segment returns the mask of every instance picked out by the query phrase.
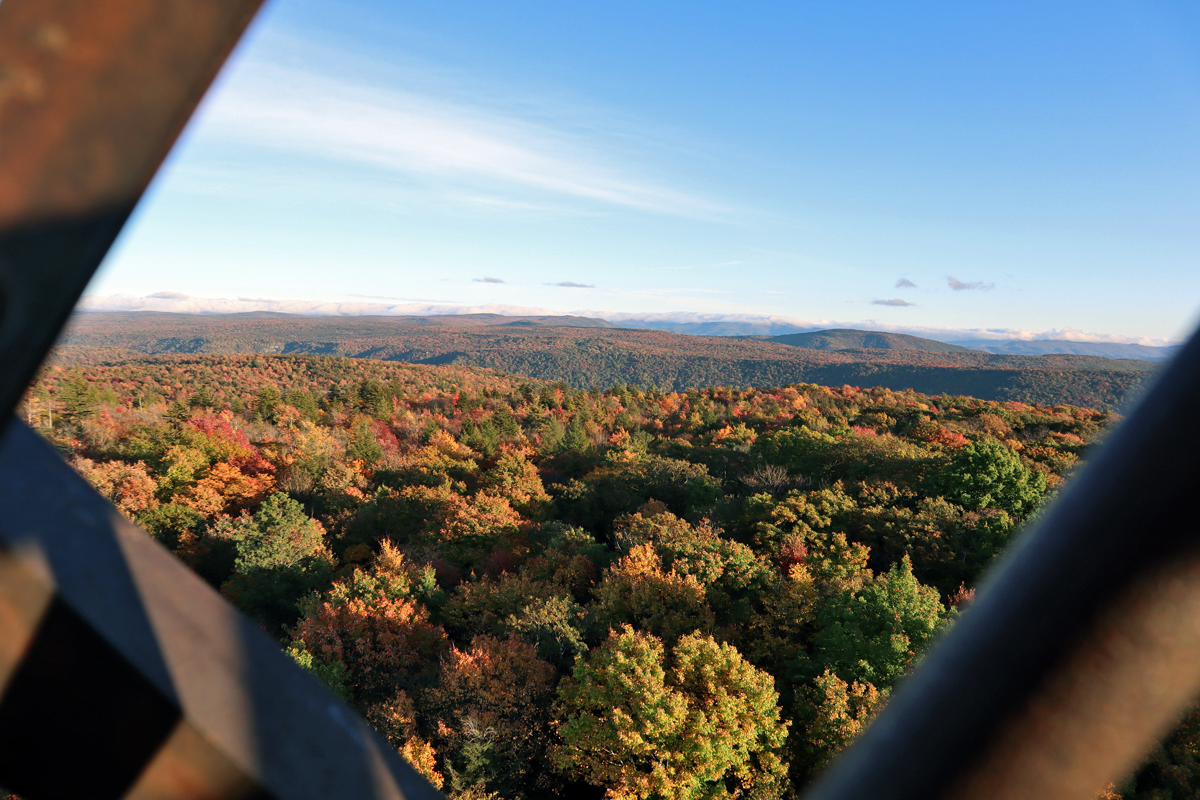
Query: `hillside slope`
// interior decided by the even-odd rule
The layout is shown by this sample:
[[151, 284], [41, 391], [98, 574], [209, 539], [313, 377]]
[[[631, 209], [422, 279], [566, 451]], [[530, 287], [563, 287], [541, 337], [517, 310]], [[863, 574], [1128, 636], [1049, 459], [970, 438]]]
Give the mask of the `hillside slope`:
[[919, 351], [943, 353], [960, 352], [970, 352], [969, 348], [905, 334], [847, 329], [832, 329], [827, 330], [796, 333], [772, 337], [768, 340], [804, 349], [829, 350], [872, 349]]
[[779, 386], [798, 383], [889, 387], [938, 394], [968, 395], [984, 399], [1076, 405], [1100, 409], [1115, 409], [1153, 373], [1154, 363], [1083, 356], [1007, 356], [976, 352], [936, 352], [894, 349], [812, 350], [764, 340], [689, 336], [649, 330], [505, 325], [510, 319], [480, 324], [443, 324], [443, 318], [234, 316], [150, 315], [89, 313], [72, 319], [61, 345], [112, 348], [144, 354], [262, 353], [331, 355], [419, 363], [485, 367], [577, 386], [632, 384], [676, 390], [712, 386]]
[[[785, 725], [783, 719], [846, 719], [822, 711], [832, 690], [850, 696], [836, 670], [874, 682], [853, 684], [858, 719], [869, 717], [964, 602], [989, 564], [1117, 419], [1101, 412], [847, 387], [657, 392], [625, 387], [589, 392], [473, 369], [315, 356], [168, 355], [117, 364], [42, 371], [19, 412], [98, 491], [203, 579], [354, 705], [385, 735], [399, 730], [427, 776], [455, 788], [464, 763], [480, 763], [474, 797], [528, 798], [600, 797], [580, 790], [576, 775], [543, 755], [575, 734], [553, 721], [596, 713], [596, 700], [574, 693], [580, 678], [621, 690], [601, 702], [633, 719], [662, 719], [665, 698], [700, 721], [655, 741], [655, 754], [693, 767], [690, 785], [713, 782], [725, 797], [785, 797], [759, 788], [807, 784], [841, 742], [816, 725]], [[696, 752], [778, 750], [720, 781]], [[480, 707], [500, 757], [480, 758], [463, 730], [463, 707]], [[838, 647], [814, 646], [826, 630]]]
[[1100, 342], [1080, 342], [1064, 340], [1003, 341], [971, 340], [958, 343], [962, 346], [974, 350], [998, 354], [1021, 355], [1071, 354], [1097, 356], [1115, 359], [1131, 359], [1155, 361], [1166, 361], [1178, 351], [1180, 346], [1158, 347], [1135, 344]]

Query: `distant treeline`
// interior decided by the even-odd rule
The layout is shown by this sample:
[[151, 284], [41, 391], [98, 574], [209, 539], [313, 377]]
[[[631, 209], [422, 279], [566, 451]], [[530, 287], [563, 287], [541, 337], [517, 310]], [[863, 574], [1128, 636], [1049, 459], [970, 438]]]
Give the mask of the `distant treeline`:
[[928, 352], [916, 350], [812, 350], [764, 340], [690, 336], [646, 330], [470, 324], [385, 317], [330, 318], [326, 317], [87, 314], [76, 317], [63, 341], [65, 356], [73, 345], [86, 348], [75, 357], [86, 360], [96, 347], [109, 354], [285, 353], [331, 355], [426, 364], [485, 367], [583, 388], [623, 383], [677, 391], [715, 386], [764, 386], [806, 382], [827, 385], [877, 386], [935, 394], [963, 394], [985, 399], [1050, 404], [1064, 403], [1113, 411], [1141, 389], [1158, 365], [1147, 362], [1072, 355], [1008, 356], [976, 352]]

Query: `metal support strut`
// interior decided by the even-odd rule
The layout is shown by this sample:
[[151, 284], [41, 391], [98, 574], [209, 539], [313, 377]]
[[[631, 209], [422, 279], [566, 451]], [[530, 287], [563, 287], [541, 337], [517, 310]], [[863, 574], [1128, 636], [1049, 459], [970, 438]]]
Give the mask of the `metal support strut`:
[[[166, 551], [131, 526], [24, 425], [12, 419], [0, 447], [0, 706], [0, 783], [34, 800], [204, 798], [432, 798], [441, 796], [355, 715]], [[1193, 336], [1132, 415], [986, 581], [972, 607], [903, 684], [877, 720], [808, 793], [809, 800], [1085, 800], [1129, 771], [1200, 690], [1200, 526], [1193, 504], [1200, 491], [1200, 338]], [[261, 0], [3, 0], [0, 10], [0, 417], [6, 420], [171, 145]]]

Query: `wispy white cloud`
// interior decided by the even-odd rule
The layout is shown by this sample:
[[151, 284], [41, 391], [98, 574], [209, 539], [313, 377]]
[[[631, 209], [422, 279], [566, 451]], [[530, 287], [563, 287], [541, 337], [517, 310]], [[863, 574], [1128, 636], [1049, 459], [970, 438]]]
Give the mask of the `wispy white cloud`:
[[530, 209], [541, 207], [523, 197], [505, 197], [510, 194], [594, 203], [683, 216], [706, 217], [729, 213], [729, 209], [705, 198], [639, 177], [635, 168], [619, 165], [603, 137], [574, 125], [501, 112], [465, 98], [413, 89], [387, 88], [275, 63], [246, 61], [203, 110], [201, 121], [206, 134], [274, 149], [382, 170], [400, 176], [441, 182], [447, 195], [470, 203]]
[[910, 280], [906, 278], [901, 278], [895, 283], [895, 288], [916, 288], [916, 284]]
[[547, 283], [546, 285], [558, 287], [571, 288], [580, 288], [591, 289], [595, 288], [595, 285], [584, 284], [572, 281], [561, 281], [554, 283]]
[[507, 282], [503, 279], [492, 277], [484, 277], [472, 279], [472, 282], [490, 284], [503, 284]]
[[397, 301], [407, 303], [428, 303], [452, 305], [456, 302], [452, 300], [421, 298], [411, 298], [370, 294], [348, 293], [347, 296], [373, 300], [386, 300]]
[[915, 304], [899, 298], [895, 298], [893, 299], [877, 299], [870, 302], [875, 305], [898, 307], [905, 307], [914, 306]]

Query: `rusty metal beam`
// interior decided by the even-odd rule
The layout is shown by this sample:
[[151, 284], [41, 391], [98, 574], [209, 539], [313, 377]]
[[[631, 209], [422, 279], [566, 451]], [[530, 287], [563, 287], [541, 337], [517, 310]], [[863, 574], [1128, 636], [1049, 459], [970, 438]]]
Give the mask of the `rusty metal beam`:
[[[438, 798], [439, 794], [358, 718], [172, 556], [126, 522], [22, 423], [12, 419], [0, 444], [0, 643], [0, 783], [31, 800], [294, 798]], [[4, 0], [0, 10], [0, 420], [6, 420], [143, 191], [262, 0]]]
[[1200, 519], [1195, 508], [1200, 492], [1200, 337], [1198, 333], [1185, 345], [1131, 415], [1102, 446], [1054, 504], [988, 576], [971, 608], [923, 661], [857, 743], [847, 750], [805, 797], [816, 800], [1092, 800], [1104, 786], [1127, 776], [1200, 691]]
[[[437, 795], [357, 719], [166, 553], [130, 527], [20, 423], [13, 423], [0, 447], [0, 549], [0, 780], [36, 800], [72, 797], [418, 797]], [[815, 800], [1086, 799], [1128, 770], [1200, 687], [1200, 560], [1196, 517], [1188, 504], [1200, 487], [1200, 429], [1192, 415], [1200, 390], [1200, 340], [1193, 338], [1132, 417], [981, 590], [977, 603], [904, 685], [878, 720], [809, 794]], [[0, 5], [0, 365], [0, 415], [11, 409], [189, 115], [260, 0], [110, 0], [5, 0]]]
[[0, 5], [0, 366], [0, 419], [8, 416], [141, 194], [262, 0], [5, 0]]
[[341, 799], [434, 800], [442, 797], [350, 709], [282, 653], [277, 643], [246, 619], [171, 554], [129, 523], [20, 420], [12, 420], [0, 449], [0, 611], [0, 784], [31, 800], [128, 800]]

